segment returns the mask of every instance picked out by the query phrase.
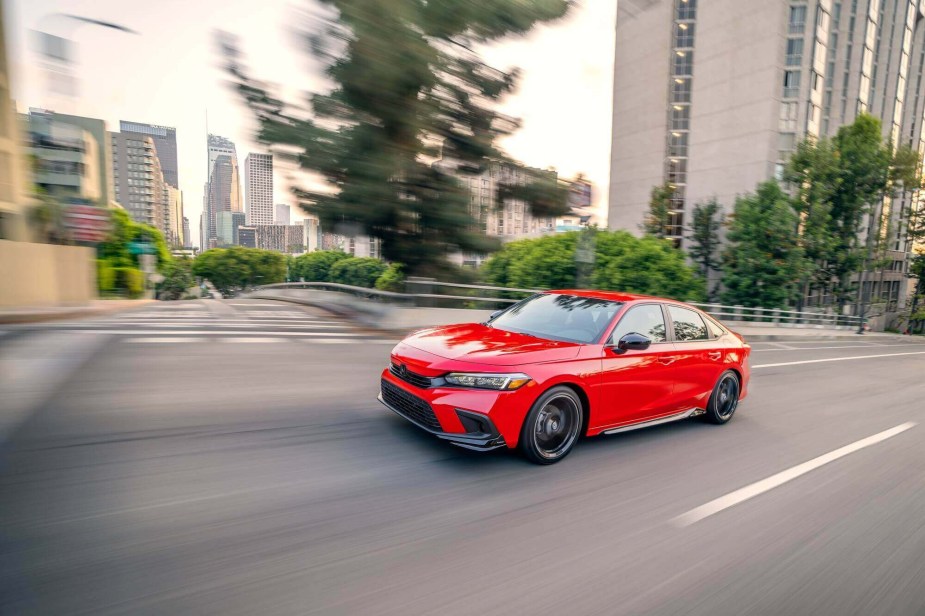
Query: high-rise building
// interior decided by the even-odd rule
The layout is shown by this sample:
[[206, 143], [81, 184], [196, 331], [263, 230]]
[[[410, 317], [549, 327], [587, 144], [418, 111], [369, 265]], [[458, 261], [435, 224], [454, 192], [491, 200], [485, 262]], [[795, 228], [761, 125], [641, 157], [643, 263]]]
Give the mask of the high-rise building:
[[192, 247], [192, 241], [189, 218], [184, 216], [182, 220], [183, 244], [183, 249], [188, 249]]
[[291, 223], [290, 206], [287, 204], [275, 204], [275, 224], [290, 225]]
[[256, 248], [281, 252], [302, 252], [304, 248], [304, 225], [253, 225], [256, 232]]
[[78, 127], [86, 132], [95, 143], [94, 148], [96, 152], [96, 161], [95, 165], [100, 171], [97, 178], [99, 185], [98, 191], [100, 195], [99, 201], [108, 205], [114, 201], [114, 179], [112, 173], [112, 152], [106, 124], [104, 120], [53, 112], [49, 112], [54, 123], [67, 124]]
[[149, 136], [153, 141], [166, 183], [179, 190], [178, 175], [178, 164], [176, 132], [176, 128], [128, 121], [120, 121], [120, 132], [135, 135]]
[[217, 246], [217, 213], [220, 211], [243, 212], [240, 191], [240, 183], [236, 151], [234, 143], [224, 137], [209, 134], [208, 139], [208, 149], [209, 173], [204, 192], [204, 214], [202, 234], [203, 250]]
[[272, 225], [274, 221], [273, 192], [273, 158], [271, 154], [249, 153], [245, 159], [245, 191], [247, 224], [252, 226], [261, 225]]
[[256, 228], [251, 226], [238, 227], [238, 242], [241, 247], [257, 248], [257, 239]]
[[[728, 213], [737, 195], [755, 190], [756, 184], [781, 175], [795, 146], [807, 136], [831, 136], [863, 111], [882, 119], [883, 137], [924, 152], [925, 64], [925, 6], [918, 0], [709, 0], [621, 0], [617, 10], [609, 227], [638, 232], [645, 216], [652, 187], [667, 182], [675, 187], [669, 233], [681, 246], [694, 204], [715, 197]], [[911, 208], [918, 207], [918, 196], [908, 193], [877, 207], [867, 223], [867, 233], [891, 229], [887, 269], [877, 274], [873, 296], [900, 298], [910, 247], [905, 228]]]
[[184, 247], [187, 241], [184, 235], [184, 223], [185, 219], [183, 207], [183, 192], [165, 182], [165, 184], [168, 195], [169, 229], [170, 231], [167, 240], [169, 244]]
[[114, 182], [116, 199], [135, 221], [154, 226], [162, 232], [166, 238], [171, 236], [169, 195], [153, 140], [149, 136], [114, 132], [110, 133]]
[[304, 248], [306, 252], [313, 252], [321, 249], [322, 243], [322, 234], [319, 219], [310, 216], [303, 220], [304, 234]]
[[57, 121], [52, 113], [32, 109], [29, 114], [23, 117], [28, 153], [32, 159], [33, 183], [43, 191], [56, 198], [98, 202], [102, 199], [100, 176], [101, 171], [98, 166], [98, 145], [90, 133], [78, 126]]
[[217, 213], [217, 230], [218, 246], [230, 246], [239, 244], [239, 238], [238, 231], [245, 223], [245, 214], [241, 212], [222, 211]]

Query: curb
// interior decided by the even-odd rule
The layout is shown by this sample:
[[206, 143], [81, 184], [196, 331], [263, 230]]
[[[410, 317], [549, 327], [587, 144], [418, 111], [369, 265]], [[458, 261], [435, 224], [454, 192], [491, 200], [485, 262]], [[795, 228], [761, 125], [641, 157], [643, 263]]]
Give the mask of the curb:
[[0, 324], [22, 324], [35, 323], [86, 317], [99, 316], [134, 309], [156, 301], [152, 299], [134, 300], [133, 305], [103, 306], [92, 308], [71, 307], [52, 312], [31, 312], [0, 314]]

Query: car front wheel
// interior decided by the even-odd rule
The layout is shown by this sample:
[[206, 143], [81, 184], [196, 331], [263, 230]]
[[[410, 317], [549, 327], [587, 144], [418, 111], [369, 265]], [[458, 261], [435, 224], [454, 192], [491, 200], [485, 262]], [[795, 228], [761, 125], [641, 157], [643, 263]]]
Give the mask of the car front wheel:
[[705, 418], [709, 422], [715, 424], [724, 424], [731, 419], [737, 407], [739, 401], [740, 385], [738, 377], [734, 371], [728, 369], [719, 377], [708, 402]]
[[571, 451], [580, 433], [582, 420], [581, 403], [574, 391], [568, 387], [558, 386], [551, 389], [538, 398], [525, 419], [520, 440], [520, 447], [527, 459], [536, 464], [548, 465], [560, 461]]

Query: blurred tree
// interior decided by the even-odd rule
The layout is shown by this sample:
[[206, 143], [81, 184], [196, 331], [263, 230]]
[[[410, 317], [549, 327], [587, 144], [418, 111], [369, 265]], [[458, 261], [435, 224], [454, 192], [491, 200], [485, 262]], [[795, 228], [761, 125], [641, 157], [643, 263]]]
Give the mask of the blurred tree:
[[[595, 231], [594, 266], [590, 282], [594, 288], [656, 295], [694, 301], [703, 299], [703, 282], [685, 262], [685, 257], [669, 243], [654, 237], [637, 238], [625, 231]], [[580, 232], [570, 232], [540, 238], [509, 243], [484, 264], [481, 271], [488, 282], [502, 286], [522, 288], [567, 288], [572, 287], [576, 276], [575, 253]]]
[[175, 259], [165, 265], [161, 270], [164, 280], [157, 284], [156, 289], [158, 298], [164, 300], [178, 300], [185, 297], [189, 289], [196, 285], [192, 272], [192, 260], [184, 258], [182, 259]]
[[379, 277], [375, 283], [375, 288], [381, 290], [393, 292], [403, 292], [405, 289], [405, 277], [402, 270], [404, 266], [399, 263], [391, 263], [388, 267]]
[[351, 258], [347, 253], [337, 250], [319, 251], [303, 254], [294, 259], [290, 272], [290, 277], [295, 281], [318, 282], [331, 282], [330, 272], [334, 264], [341, 260]]
[[799, 292], [798, 284], [805, 268], [803, 250], [798, 241], [797, 229], [798, 217], [793, 211], [787, 196], [773, 180], [759, 185], [756, 193], [739, 197], [736, 201], [727, 237], [729, 243], [723, 254], [723, 286], [722, 299], [725, 303], [750, 307], [778, 308], [787, 306]]
[[383, 262], [374, 258], [351, 257], [337, 261], [330, 269], [330, 278], [332, 282], [349, 285], [373, 288], [381, 275], [386, 271], [387, 265]]
[[231, 248], [211, 249], [200, 254], [192, 263], [192, 273], [211, 282], [225, 297], [249, 287], [283, 282], [286, 277], [286, 256], [274, 251], [240, 247]]
[[671, 200], [675, 192], [675, 187], [668, 183], [653, 187], [650, 194], [649, 209], [641, 228], [644, 233], [659, 238], [666, 238], [670, 219], [670, 214], [672, 207]]
[[706, 281], [710, 272], [716, 269], [718, 262], [716, 255], [720, 240], [719, 231], [723, 223], [724, 217], [720, 211], [718, 201], [714, 198], [702, 203], [696, 204], [692, 212], [692, 218], [688, 238], [690, 245], [688, 252], [693, 260], [699, 267], [701, 275]]
[[[274, 96], [265, 85], [249, 76], [239, 61], [233, 42], [224, 41], [229, 71], [259, 123], [258, 140], [271, 146], [279, 157], [288, 155], [327, 184], [324, 190], [296, 190], [302, 208], [319, 216], [324, 227], [382, 238], [384, 259], [405, 262], [409, 272], [417, 275], [439, 269], [449, 250], [488, 252], [498, 244], [481, 233], [469, 212], [469, 194], [453, 176], [432, 163], [439, 155], [473, 174], [485, 169], [489, 160], [508, 161], [495, 142], [517, 129], [518, 121], [498, 114], [493, 105], [516, 86], [518, 71], [503, 72], [485, 65], [474, 48], [529, 31], [536, 25], [562, 17], [570, 7], [570, 0], [320, 0], [334, 10], [337, 18], [322, 24], [306, 38], [312, 53], [326, 64], [326, 74], [334, 86], [329, 93], [311, 95], [308, 109], [294, 108]], [[551, 216], [566, 212], [565, 192], [549, 186], [537, 190], [517, 189], [537, 216]]]

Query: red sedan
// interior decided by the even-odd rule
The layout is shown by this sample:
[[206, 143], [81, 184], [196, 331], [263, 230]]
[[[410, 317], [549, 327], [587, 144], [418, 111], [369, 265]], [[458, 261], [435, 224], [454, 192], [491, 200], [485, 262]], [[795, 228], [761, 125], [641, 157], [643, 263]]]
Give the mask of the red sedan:
[[579, 436], [615, 433], [703, 415], [712, 424], [728, 422], [748, 390], [750, 346], [739, 336], [696, 308], [673, 300], [611, 292], [565, 290], [540, 293], [493, 314], [487, 322], [436, 327], [415, 332], [392, 349], [391, 365], [382, 372], [380, 401], [393, 411], [440, 438], [469, 449], [520, 448], [529, 460], [542, 465], [557, 462], [571, 451]]

